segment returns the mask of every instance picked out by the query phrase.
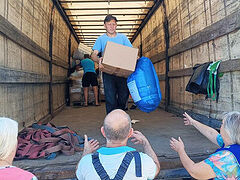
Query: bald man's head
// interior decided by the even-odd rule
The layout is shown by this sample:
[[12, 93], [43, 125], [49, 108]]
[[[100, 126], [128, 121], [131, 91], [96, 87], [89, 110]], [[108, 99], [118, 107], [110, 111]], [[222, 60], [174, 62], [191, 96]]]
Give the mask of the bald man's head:
[[128, 137], [130, 129], [131, 129], [131, 120], [128, 114], [122, 110], [118, 109], [114, 110], [107, 115], [104, 120], [104, 124], [103, 126], [106, 137], [109, 140], [124, 140]]

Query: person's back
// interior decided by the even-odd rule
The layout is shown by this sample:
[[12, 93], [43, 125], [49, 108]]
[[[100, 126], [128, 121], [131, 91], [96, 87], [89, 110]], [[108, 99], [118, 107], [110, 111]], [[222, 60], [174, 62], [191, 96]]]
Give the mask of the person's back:
[[36, 176], [35, 176], [31, 173], [11, 165], [15, 156], [17, 145], [18, 126], [17, 122], [8, 118], [2, 117], [0, 117], [0, 180], [37, 180]]
[[91, 72], [96, 73], [95, 68], [95, 66], [94, 61], [88, 58], [84, 58], [86, 59], [81, 60], [81, 64], [83, 68], [84, 72], [84, 73]]
[[89, 54], [84, 54], [84, 58], [86, 59], [81, 60], [81, 66], [83, 67], [84, 73], [82, 80], [82, 85], [84, 89], [84, 98], [85, 100], [84, 105], [85, 107], [88, 106], [88, 98], [89, 86], [91, 85], [93, 88], [95, 99], [95, 105], [98, 106], [100, 105], [98, 101], [98, 86], [97, 73], [96, 75], [94, 60], [93, 62], [90, 58], [89, 60]]
[[[124, 147], [120, 147], [123, 152], [115, 154], [116, 148], [108, 148], [100, 149], [99, 155], [99, 159], [106, 172], [110, 178], [110, 179], [114, 179], [121, 164], [126, 154], [126, 151], [130, 152], [131, 151], [135, 151], [135, 149], [126, 146]], [[136, 177], [135, 164], [135, 159], [133, 158], [129, 165], [129, 166], [125, 175], [122, 180], [141, 180], [154, 179], [156, 171], [156, 167], [151, 157], [143, 153], [139, 153], [141, 158], [141, 173], [142, 173], [141, 177]], [[81, 163], [79, 163], [77, 175], [78, 179], [90, 180], [94, 179], [97, 180], [101, 180], [101, 179], [94, 168], [94, 166], [91, 162], [92, 162], [92, 154], [88, 154], [82, 158]]]
[[0, 179], [3, 180], [12, 180], [16, 179], [17, 180], [37, 180], [37, 178], [31, 173], [22, 169], [12, 166], [8, 166], [4, 167], [0, 167]]
[[[98, 180], [105, 179], [121, 179], [142, 180], [153, 179], [158, 173], [160, 169], [160, 165], [156, 155], [152, 149], [150, 144], [147, 139], [142, 133], [138, 131], [134, 131], [131, 127], [131, 118], [123, 111], [118, 109], [109, 113], [105, 118], [103, 127], [101, 129], [102, 134], [106, 138], [107, 142], [106, 147], [102, 147], [94, 153], [92, 153], [94, 149], [94, 143], [89, 141], [85, 140], [85, 145], [84, 149], [83, 156], [78, 165], [76, 173], [78, 179], [83, 180], [90, 180], [94, 179]], [[127, 142], [130, 137], [133, 137], [132, 141], [136, 144], [142, 144], [145, 153], [138, 152], [133, 148], [127, 146]]]

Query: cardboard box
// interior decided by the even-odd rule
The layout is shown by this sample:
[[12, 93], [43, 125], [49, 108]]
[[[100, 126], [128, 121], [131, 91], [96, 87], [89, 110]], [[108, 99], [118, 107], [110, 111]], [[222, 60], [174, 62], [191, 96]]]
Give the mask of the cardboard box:
[[106, 73], [115, 75], [120, 77], [124, 77], [126, 78], [132, 73], [136, 70], [135, 69], [138, 53], [138, 49], [122, 45], [112, 42], [108, 41], [105, 48], [103, 56], [103, 60], [102, 63], [104, 67], [103, 72], [107, 72]]

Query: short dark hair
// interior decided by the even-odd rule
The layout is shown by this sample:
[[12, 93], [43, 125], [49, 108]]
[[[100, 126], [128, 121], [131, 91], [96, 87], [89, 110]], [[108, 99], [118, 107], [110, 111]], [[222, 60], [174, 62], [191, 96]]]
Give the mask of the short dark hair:
[[89, 54], [84, 54], [84, 60], [86, 58], [90, 58]]
[[116, 17], [110, 14], [109, 14], [105, 17], [104, 21], [104, 25], [106, 22], [112, 21], [110, 20], [115, 20], [117, 22], [118, 21]]

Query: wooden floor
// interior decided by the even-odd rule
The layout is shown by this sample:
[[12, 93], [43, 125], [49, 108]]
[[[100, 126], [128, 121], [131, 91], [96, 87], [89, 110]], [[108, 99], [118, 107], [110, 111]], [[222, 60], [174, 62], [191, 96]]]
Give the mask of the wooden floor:
[[[194, 161], [199, 161], [205, 159], [210, 153], [215, 151], [217, 147], [210, 142], [191, 126], [184, 126], [182, 118], [178, 117], [175, 115], [164, 111], [160, 109], [158, 109], [148, 114], [137, 109], [135, 110], [128, 110], [127, 112], [132, 119], [140, 120], [140, 122], [133, 124], [133, 128], [140, 131], [148, 138], [160, 160], [161, 166], [161, 171], [159, 178], [166, 178], [169, 169], [181, 168], [182, 166], [179, 160], [177, 153], [170, 149], [169, 144], [169, 139], [172, 137], [181, 137], [185, 144], [185, 148], [188, 154], [192, 157]], [[98, 107], [94, 106], [84, 107], [76, 108], [78, 107], [67, 107], [54, 118], [51, 122], [57, 126], [66, 125], [73, 130], [77, 131], [79, 135], [83, 136], [85, 134], [98, 140], [104, 147], [105, 141], [100, 132], [100, 128], [102, 125], [105, 115], [105, 105], [103, 104]], [[74, 176], [74, 169], [81, 156], [81, 152], [71, 156], [59, 155], [55, 160], [47, 160], [43, 159], [37, 160], [28, 160], [16, 161], [15, 165], [31, 171], [38, 175], [41, 179], [69, 178]], [[129, 141], [128, 145], [133, 147], [141, 151], [142, 150], [140, 146], [135, 146]]]

